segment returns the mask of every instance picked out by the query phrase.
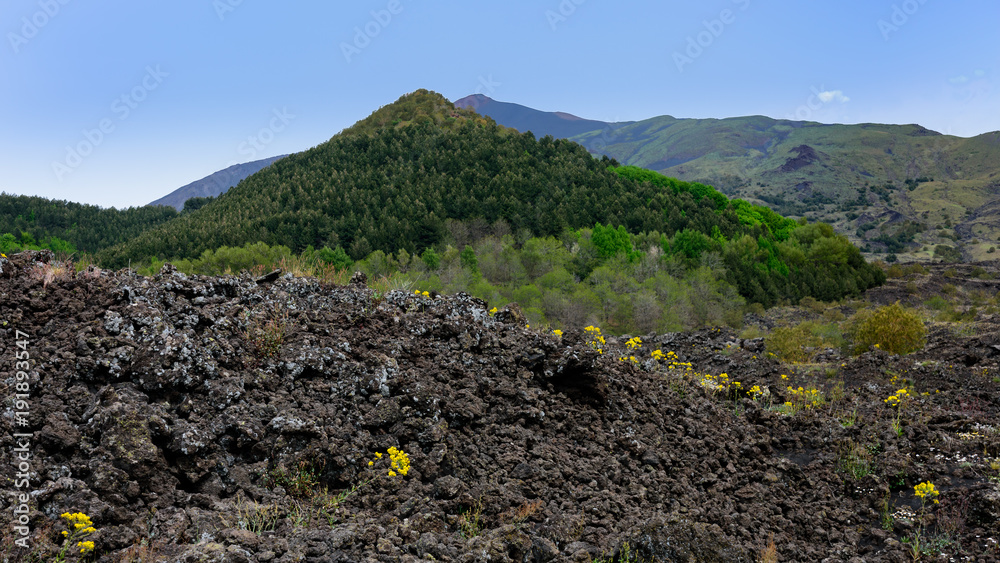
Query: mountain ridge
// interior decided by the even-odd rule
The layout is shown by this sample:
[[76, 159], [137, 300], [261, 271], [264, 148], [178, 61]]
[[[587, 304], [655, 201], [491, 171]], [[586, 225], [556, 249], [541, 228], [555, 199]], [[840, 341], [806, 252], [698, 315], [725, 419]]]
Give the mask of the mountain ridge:
[[146, 204], [152, 206], [168, 206], [173, 207], [179, 211], [183, 210], [184, 204], [188, 199], [198, 197], [217, 197], [246, 178], [288, 155], [281, 155], [244, 163], [235, 164], [179, 188], [162, 197]]
[[[556, 114], [494, 100], [480, 95], [476, 107], [502, 124], [540, 136], [549, 135], [579, 142], [594, 154], [608, 156], [625, 164], [650, 169], [678, 179], [712, 185], [728, 195], [766, 204], [785, 216], [803, 216], [830, 223], [854, 242], [876, 252], [906, 254], [910, 259], [927, 260], [939, 256], [937, 246], [954, 247], [964, 259], [987, 259], [1000, 236], [1000, 218], [994, 206], [1000, 186], [1000, 131], [966, 138], [945, 135], [917, 124], [898, 125], [867, 123], [852, 125], [797, 121], [759, 116], [720, 118], [678, 118], [668, 115], [618, 124], [582, 119], [576, 123], [594, 127], [589, 131], [567, 130]], [[915, 233], [899, 231], [900, 220], [869, 225], [862, 217], [891, 215], [890, 210], [921, 230]]]

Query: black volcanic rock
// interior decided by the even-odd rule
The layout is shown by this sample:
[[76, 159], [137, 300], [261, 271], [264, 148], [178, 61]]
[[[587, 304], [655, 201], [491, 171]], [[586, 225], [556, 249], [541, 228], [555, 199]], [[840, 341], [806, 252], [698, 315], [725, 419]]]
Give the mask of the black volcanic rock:
[[[987, 355], [996, 337], [955, 337], [950, 329], [936, 332], [928, 353], [899, 358], [878, 350], [836, 362], [846, 398], [789, 416], [769, 407], [791, 399], [784, 387], [811, 376], [741, 346], [730, 328], [642, 337], [642, 349], [626, 352], [623, 339], [609, 338], [600, 355], [577, 330], [560, 337], [490, 316], [489, 304], [463, 294], [428, 298], [395, 290], [381, 295], [362, 285], [335, 288], [312, 279], [284, 277], [260, 286], [250, 277], [189, 277], [169, 268], [148, 279], [126, 271], [65, 273], [47, 283], [37, 274], [47, 256], [24, 252], [4, 262], [0, 370], [15, 382], [15, 349], [27, 351], [28, 402], [0, 417], [0, 475], [12, 493], [19, 484], [15, 433], [29, 433], [30, 469], [24, 488], [35, 560], [52, 560], [60, 545], [64, 512], [85, 512], [95, 523], [96, 562], [125, 561], [141, 547], [149, 561], [415, 561], [565, 561], [629, 553], [651, 561], [754, 561], [772, 538], [780, 561], [904, 561], [908, 553], [900, 532], [882, 530], [881, 503], [889, 497], [892, 511], [914, 506], [913, 485], [931, 480], [942, 492], [928, 519], [963, 518], [951, 539], [977, 561], [998, 561], [994, 538], [1000, 516], [1000, 495], [982, 475], [981, 455], [1000, 456], [998, 385], [981, 374], [997, 366]], [[903, 412], [901, 432], [892, 432], [883, 399], [901, 384], [891, 374], [911, 379], [919, 409]], [[701, 373], [721, 373], [770, 390], [769, 402], [752, 401], [744, 392], [714, 392], [703, 385]], [[12, 561], [27, 561], [12, 543], [13, 495], [0, 496], [1, 552]], [[869, 441], [872, 473], [859, 481], [843, 471], [844, 452]], [[275, 355], [263, 355], [253, 341], [263, 327], [279, 345]], [[390, 476], [390, 447], [406, 452], [410, 469]], [[658, 348], [693, 366], [674, 369], [649, 358]], [[955, 433], [975, 431], [979, 437], [958, 439]]]

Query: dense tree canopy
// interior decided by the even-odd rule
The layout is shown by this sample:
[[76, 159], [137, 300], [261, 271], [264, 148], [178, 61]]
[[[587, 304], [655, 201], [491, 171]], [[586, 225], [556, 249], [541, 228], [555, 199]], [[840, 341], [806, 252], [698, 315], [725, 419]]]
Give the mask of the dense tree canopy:
[[54, 238], [62, 239], [78, 251], [93, 252], [118, 244], [135, 237], [145, 230], [165, 223], [179, 215], [173, 207], [153, 206], [136, 207], [120, 210], [56, 200], [33, 196], [18, 196], [0, 193], [0, 233], [8, 233], [26, 248], [44, 240]]

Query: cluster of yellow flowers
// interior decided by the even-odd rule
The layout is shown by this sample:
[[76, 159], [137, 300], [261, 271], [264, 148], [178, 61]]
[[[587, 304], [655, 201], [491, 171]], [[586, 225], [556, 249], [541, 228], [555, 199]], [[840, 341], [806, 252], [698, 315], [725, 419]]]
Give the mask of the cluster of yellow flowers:
[[61, 518], [65, 519], [70, 531], [63, 530], [62, 534], [65, 539], [63, 549], [57, 556], [56, 561], [63, 561], [66, 552], [75, 540], [80, 554], [89, 553], [95, 549], [95, 545], [93, 541], [84, 541], [84, 539], [97, 531], [93, 526], [92, 522], [89, 516], [82, 512], [72, 513], [67, 512], [60, 515]]
[[811, 387], [807, 389], [802, 387], [794, 388], [788, 385], [787, 389], [791, 396], [792, 400], [784, 402], [785, 411], [789, 414], [795, 414], [798, 410], [820, 406], [824, 400], [821, 391], [815, 387]]
[[[388, 471], [388, 476], [393, 477], [399, 475], [406, 476], [410, 468], [410, 460], [407, 454], [401, 450], [395, 447], [390, 447], [387, 451], [390, 458], [390, 468]], [[375, 453], [377, 459], [381, 459], [384, 455], [380, 452]], [[367, 462], [369, 467], [375, 466], [375, 460]]]
[[498, 312], [498, 308], [497, 307], [493, 307], [489, 312], [490, 315], [494, 315]]
[[679, 358], [675, 352], [669, 351], [664, 355], [662, 353], [658, 354], [662, 357], [656, 357], [656, 353], [661, 351], [656, 351], [653, 354], [656, 359], [669, 362], [666, 368], [671, 370], [676, 369], [681, 369], [685, 371], [692, 371], [693, 369], [691, 362], [680, 362]]
[[397, 473], [404, 476], [407, 474], [410, 468], [410, 461], [408, 455], [401, 450], [391, 446], [388, 450], [391, 461], [391, 468], [388, 473], [389, 477], [396, 476]]
[[[415, 290], [414, 294], [417, 296], [422, 296], [426, 298], [430, 298], [430, 294], [427, 290], [422, 292], [419, 290]], [[496, 309], [494, 307], [494, 313]]]
[[895, 395], [891, 395], [883, 401], [891, 407], [897, 407], [903, 404], [906, 400], [910, 398], [909, 393], [907, 389], [903, 388], [896, 391]]
[[629, 350], [633, 350], [641, 348], [642, 342], [639, 337], [633, 337], [627, 341], [626, 346]]
[[749, 391], [751, 398], [756, 401], [757, 400], [764, 395], [765, 395], [765, 391], [758, 385], [753, 385]]
[[606, 344], [605, 338], [601, 334], [601, 329], [591, 325], [584, 328], [587, 335], [590, 339], [588, 344], [600, 354], [603, 354], [603, 348]]
[[654, 350], [651, 354], [651, 357], [655, 360], [660, 361], [664, 360], [668, 357], [667, 356], [663, 354], [661, 350], [657, 349], [658, 350]]
[[929, 500], [931, 500], [936, 504], [940, 503], [936, 498], [939, 494], [939, 492], [931, 482], [923, 482], [914, 487], [915, 492], [913, 493], [918, 497], [920, 497], [922, 502]]
[[718, 376], [714, 376], [710, 374], [704, 373], [700, 382], [700, 385], [714, 392], [719, 391], [727, 391], [730, 389], [735, 389], [738, 391], [742, 389], [742, 384], [738, 381], [730, 381], [728, 373], [722, 373]]
[[554, 335], [561, 338], [561, 337], [563, 334], [562, 330], [556, 329], [552, 331]]

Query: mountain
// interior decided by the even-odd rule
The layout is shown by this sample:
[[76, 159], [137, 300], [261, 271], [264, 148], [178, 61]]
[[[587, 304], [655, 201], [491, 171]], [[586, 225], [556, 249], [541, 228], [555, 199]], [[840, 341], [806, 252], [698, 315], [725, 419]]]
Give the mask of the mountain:
[[[708, 186], [677, 181], [635, 167], [618, 167], [611, 159], [595, 159], [582, 145], [567, 141], [518, 133], [470, 110], [458, 108], [437, 93], [420, 90], [403, 97], [322, 144], [276, 162], [209, 203], [98, 254], [99, 262], [112, 267], [158, 259], [193, 259], [223, 247], [241, 247], [254, 243], [284, 246], [297, 253], [311, 248], [340, 247], [358, 261], [377, 251], [391, 256], [424, 254], [429, 248], [446, 252], [452, 224], [459, 223], [502, 224], [522, 242], [531, 237], [581, 237], [580, 230], [588, 229], [578, 277], [582, 279], [619, 252], [635, 262], [648, 250], [651, 269], [660, 270], [663, 252], [675, 257], [680, 269], [700, 267], [703, 254], [710, 264], [725, 265], [725, 280], [749, 301], [763, 304], [810, 295], [827, 300], [853, 295], [884, 280], [884, 274], [865, 263], [858, 250], [824, 225], [801, 226], [767, 209], [727, 197]], [[521, 278], [525, 266], [511, 266], [508, 277]], [[640, 250], [634, 250], [630, 234], [645, 237]]]
[[904, 253], [915, 259], [932, 259], [938, 246], [955, 247], [955, 255], [969, 259], [989, 258], [1000, 234], [1000, 131], [969, 138], [944, 135], [917, 125], [832, 125], [755, 116], [723, 119], [682, 119], [664, 115], [636, 122], [616, 124], [577, 119], [566, 123], [593, 128], [589, 131], [556, 127], [563, 121], [557, 113], [543, 112], [478, 96], [473, 99], [476, 109], [503, 125], [578, 141], [594, 154], [606, 155], [623, 163], [650, 169], [678, 179], [712, 185], [728, 195], [766, 204], [784, 215], [806, 217], [830, 223], [857, 243], [875, 251]]
[[584, 119], [564, 112], [544, 112], [517, 104], [496, 101], [484, 95], [474, 94], [453, 102], [457, 108], [471, 109], [482, 115], [487, 115], [500, 124], [522, 132], [531, 131], [539, 138], [548, 135], [558, 138], [568, 138], [598, 130], [621, 126], [632, 122], [619, 123], [613, 124], [600, 121]]
[[171, 206], [181, 212], [187, 199], [198, 197], [217, 197], [246, 178], [288, 155], [281, 155], [251, 162], [234, 165], [177, 189], [169, 194], [148, 204], [152, 206]]

